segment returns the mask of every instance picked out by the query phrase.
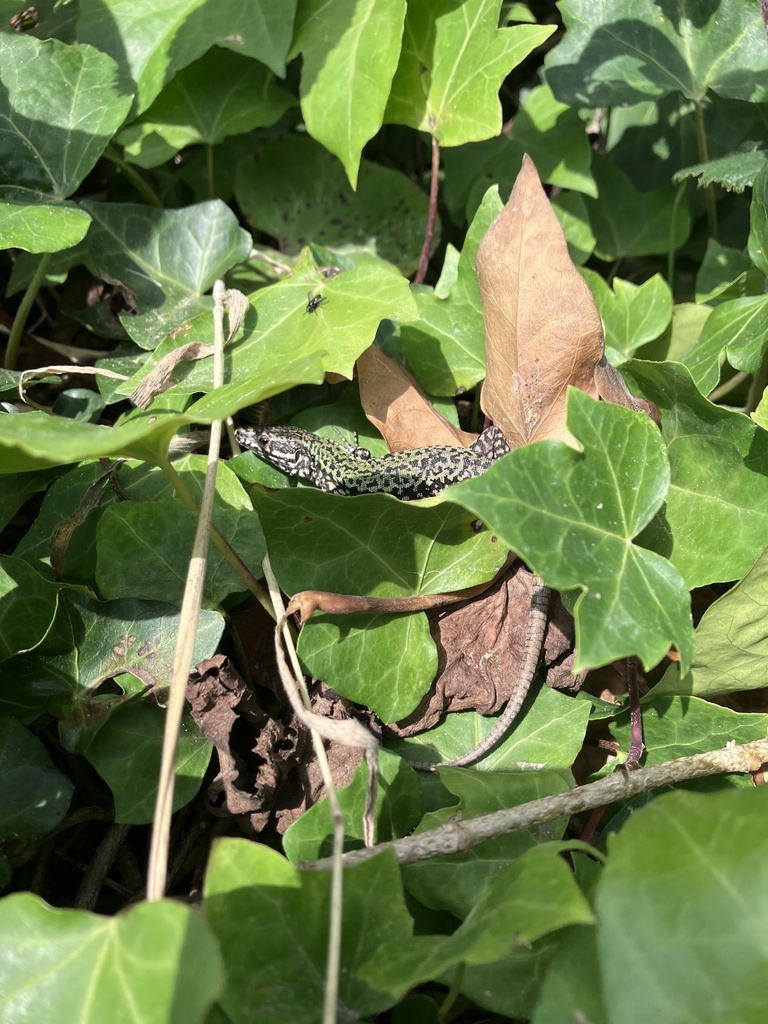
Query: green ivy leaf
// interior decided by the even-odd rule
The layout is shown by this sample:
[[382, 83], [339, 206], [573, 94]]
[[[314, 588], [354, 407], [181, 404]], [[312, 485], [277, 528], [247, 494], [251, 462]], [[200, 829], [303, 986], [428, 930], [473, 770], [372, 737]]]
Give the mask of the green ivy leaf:
[[[124, 674], [134, 677], [145, 692], [150, 687], [161, 691], [170, 684], [179, 617], [177, 608], [157, 602], [131, 600], [99, 602], [75, 591], [64, 591], [61, 596], [55, 620], [46, 638], [35, 651], [19, 654], [5, 663], [5, 669], [12, 673], [13, 685], [3, 689], [2, 700], [5, 708], [39, 714], [43, 712], [66, 721], [66, 728], [83, 733], [101, 726], [112, 708], [124, 700], [123, 692], [107, 694], [105, 699], [96, 692], [105, 681]], [[214, 654], [223, 631], [223, 618], [215, 611], [202, 611], [195, 644], [194, 664]]]
[[341, 161], [352, 188], [356, 188], [362, 148], [380, 130], [393, 76], [397, 66], [406, 7], [405, 0], [370, 0], [365, 5], [352, 0], [338, 0], [330, 6], [325, 0], [303, 0], [297, 11], [292, 56], [302, 53], [301, 106], [308, 132]]
[[734, 587], [707, 608], [696, 630], [692, 665], [688, 673], [682, 674], [677, 666], [670, 666], [661, 682], [652, 691], [653, 696], [661, 694], [691, 694], [704, 697], [762, 687], [768, 667], [768, 639], [765, 632], [764, 621], [768, 604], [768, 549], [765, 549], [745, 577]]
[[[262, 524], [274, 572], [287, 594], [309, 589], [385, 597], [397, 597], [448, 592], [476, 585], [491, 578], [506, 558], [506, 552], [487, 531], [474, 532], [471, 516], [457, 506], [444, 503], [424, 507], [402, 502], [384, 493], [342, 498], [309, 488], [268, 493], [256, 488], [251, 494]], [[300, 657], [344, 696], [375, 709], [387, 722], [412, 712], [433, 679], [437, 666], [435, 650], [423, 612], [407, 616], [325, 617], [306, 626], [299, 644]]]
[[446, 150], [442, 153], [442, 163], [446, 171], [443, 196], [455, 221], [471, 220], [485, 193], [491, 186], [497, 185], [502, 199], [508, 198], [520, 169], [524, 152], [532, 158], [542, 181], [566, 189], [572, 189], [595, 196], [597, 191], [590, 169], [591, 155], [582, 120], [577, 111], [557, 101], [548, 86], [541, 85], [529, 91], [509, 131], [483, 142]]
[[694, 348], [683, 360], [701, 393], [709, 394], [718, 382], [722, 365], [727, 357], [733, 367], [752, 374], [759, 366], [768, 344], [766, 325], [768, 314], [768, 298], [763, 294], [726, 301], [716, 307], [706, 321], [698, 342]]
[[686, 241], [690, 231], [690, 216], [685, 195], [678, 203], [678, 190], [673, 188], [656, 189], [646, 192], [638, 192], [628, 177], [613, 163], [605, 157], [593, 156], [593, 171], [599, 191], [599, 199], [584, 198], [596, 240], [595, 253], [601, 260], [612, 261], [634, 256], [643, 256], [674, 251]]
[[674, 3], [662, 9], [652, 0], [631, 0], [627, 5], [605, 5], [599, 0], [564, 0], [559, 4], [566, 30], [562, 40], [546, 57], [547, 79], [558, 97], [572, 106], [619, 106], [679, 91], [689, 99], [701, 101], [709, 90], [726, 97], [759, 103], [768, 98], [768, 58], [765, 45], [765, 30], [759, 9], [737, 0], [719, 0], [716, 9], [692, 9]]
[[[526, 852], [564, 834], [567, 819], [559, 819], [542, 827], [495, 837], [465, 852], [443, 857], [439, 860], [403, 866], [403, 879], [408, 891], [422, 903], [434, 910], [445, 910], [461, 920], [469, 914], [488, 885], [496, 880]], [[546, 769], [488, 772], [482, 773], [470, 769], [444, 768], [439, 770], [442, 785], [459, 799], [425, 815], [417, 831], [422, 833], [456, 820], [456, 814], [466, 819], [496, 812], [549, 796], [565, 793], [572, 787], [572, 780], [559, 772]]]
[[297, 0], [286, 0], [277, 5], [268, 0], [220, 0], [213, 5], [196, 0], [176, 0], [172, 3], [158, 6], [155, 0], [110, 0], [109, 4], [87, 4], [80, 10], [77, 25], [78, 38], [111, 55], [124, 71], [136, 83], [137, 113], [146, 110], [175, 72], [193, 62], [213, 46], [217, 44], [260, 61], [282, 78], [285, 74], [285, 59], [291, 39]]
[[451, 272], [444, 268], [440, 283], [433, 293], [418, 291], [414, 295], [420, 316], [418, 323], [400, 326], [400, 345], [407, 364], [427, 392], [436, 395], [454, 395], [459, 388], [470, 388], [485, 376], [485, 337], [482, 307], [475, 269], [477, 249], [487, 229], [503, 207], [495, 186], [487, 192], [466, 235], [462, 252], [457, 262], [452, 254], [445, 257]]
[[[253, 1021], [254, 1007], [258, 1007], [259, 1024], [316, 1024], [325, 986], [331, 877], [327, 872], [300, 872], [273, 850], [242, 839], [218, 839], [214, 846], [205, 880], [205, 905], [208, 922], [217, 938], [227, 967], [227, 986], [220, 1002], [234, 1024]], [[356, 923], [344, 930], [342, 939], [339, 1004], [349, 1016], [364, 1017], [390, 1007], [393, 1000], [368, 986], [359, 976], [359, 969], [383, 942], [400, 942], [409, 938], [413, 923], [404, 905], [397, 865], [389, 853], [344, 871], [343, 920]], [[254, 958], [253, 950], [261, 950], [263, 954]]]
[[[381, 843], [410, 834], [418, 823], [422, 813], [422, 794], [421, 783], [412, 769], [400, 758], [382, 749], [378, 755], [379, 780], [374, 818], [376, 823], [376, 842]], [[333, 825], [326, 795], [307, 810], [289, 826], [283, 840], [284, 854], [295, 864], [332, 855]], [[345, 819], [345, 849], [355, 849], [363, 846], [363, 821], [368, 795], [368, 771], [366, 763], [362, 760], [350, 785], [338, 791], [338, 800]]]
[[442, 974], [461, 963], [472, 965], [487, 964], [498, 960], [518, 945], [526, 945], [554, 930], [574, 924], [589, 924], [595, 919], [567, 864], [558, 856], [559, 851], [553, 843], [545, 850], [532, 850], [522, 856], [491, 883], [460, 926], [452, 935], [444, 938], [420, 936], [398, 943], [383, 943], [372, 958], [359, 972], [363, 979], [399, 999], [411, 988], [426, 981], [440, 978]]
[[428, 198], [420, 188], [401, 173], [367, 160], [361, 162], [357, 191], [353, 191], [336, 159], [309, 137], [287, 136], [275, 140], [262, 147], [255, 156], [242, 160], [238, 167], [235, 190], [238, 203], [251, 227], [277, 238], [280, 249], [294, 254], [310, 242], [343, 252], [346, 247], [372, 245], [374, 255], [393, 264], [405, 275], [415, 272], [423, 243], [423, 225], [427, 217]]
[[0, 661], [23, 650], [31, 650], [41, 642], [50, 627], [56, 611], [59, 589], [41, 576], [23, 559], [4, 555], [0, 560]]
[[[124, 502], [106, 509], [97, 526], [97, 555], [96, 578], [100, 594], [106, 599], [131, 598], [160, 600], [173, 604], [180, 603], [185, 584], [188, 562], [192, 551], [197, 521], [195, 514], [175, 499], [145, 502]], [[213, 521], [249, 565], [259, 565], [264, 556], [263, 536], [251, 509], [222, 509]], [[211, 546], [209, 550], [203, 596], [204, 604], [209, 607], [220, 605], [228, 596], [244, 593], [246, 586], [217, 547]]]
[[289, 93], [278, 86], [272, 73], [268, 68], [248, 57], [214, 46], [197, 61], [178, 72], [146, 112], [120, 133], [117, 141], [125, 147], [126, 159], [143, 167], [154, 167], [169, 160], [178, 151], [196, 144], [215, 145], [229, 136], [249, 132], [258, 127], [272, 125], [295, 101]]
[[[133, 703], [116, 708], [85, 748], [84, 755], [109, 786], [115, 800], [115, 822], [145, 825], [153, 820], [160, 771], [163, 736], [166, 714], [163, 709], [147, 704]], [[175, 758], [174, 812], [189, 803], [198, 792], [210, 760], [212, 745], [200, 732], [191, 715], [184, 713]]]
[[215, 280], [248, 255], [252, 244], [250, 236], [240, 228], [232, 211], [219, 199], [178, 210], [163, 210], [131, 204], [85, 202], [83, 206], [94, 220], [85, 243], [86, 263], [97, 278], [107, 273], [135, 294], [139, 315], [122, 314], [121, 321], [134, 341], [142, 348], [152, 349], [187, 317], [210, 307], [210, 299], [201, 299]]
[[[472, 766], [473, 772], [509, 772], [520, 770], [522, 765], [544, 765], [551, 770], [568, 771], [583, 744], [585, 730], [590, 713], [589, 706], [542, 685], [526, 703], [513, 729], [487, 756]], [[497, 716], [487, 716], [466, 712], [459, 714], [450, 714], [435, 728], [405, 740], [389, 741], [388, 746], [406, 758], [417, 761], [451, 760], [474, 748], [496, 725]], [[476, 810], [472, 814], [483, 813]]]
[[131, 100], [111, 58], [87, 45], [68, 46], [56, 40], [41, 41], [30, 36], [5, 32], [0, 37], [0, 80], [5, 88], [0, 89], [0, 116], [5, 125], [0, 140], [0, 186], [18, 189], [15, 199], [21, 199], [23, 190], [33, 202], [40, 195], [61, 200], [72, 194], [92, 169], [128, 112]]
[[443, 147], [457, 146], [499, 135], [502, 127], [502, 113], [498, 93], [502, 83], [511, 70], [553, 33], [554, 26], [527, 25], [499, 29], [500, 0], [466, 0], [459, 4], [446, 0], [423, 0], [408, 6], [401, 53], [384, 119], [388, 123], [402, 124], [432, 134]]
[[669, 453], [671, 478], [664, 509], [643, 533], [640, 541], [667, 555], [692, 589], [712, 583], [740, 579], [757, 558], [768, 537], [768, 479], [763, 471], [768, 455], [768, 435], [742, 414], [713, 405], [698, 393], [686, 368], [677, 364], [633, 361], [621, 367], [631, 386], [658, 405], [662, 413], [662, 432]]
[[768, 275], [768, 256], [766, 252], [768, 248], [768, 212], [765, 207], [768, 200], [768, 167], [764, 167], [754, 180], [753, 190], [750, 208], [750, 228], [748, 242], [748, 249], [750, 258], [755, 265], [764, 275]]
[[12, 717], [0, 718], [0, 843], [4, 843], [33, 838], [44, 835], [58, 826], [68, 810], [74, 788], [71, 782], [52, 764], [44, 744]]
[[671, 322], [673, 309], [672, 294], [669, 287], [659, 273], [638, 286], [615, 277], [609, 285], [602, 276], [586, 268], [582, 273], [590, 287], [599, 310], [605, 330], [606, 358], [614, 365], [625, 361], [637, 348], [659, 337]]
[[[17, 247], [32, 253], [55, 252], [68, 249], [80, 242], [85, 236], [91, 223], [90, 217], [73, 203], [56, 203], [43, 201], [41, 196], [41, 201], [31, 202], [27, 199], [0, 199], [0, 248]], [[0, 198], [4, 193], [0, 189]]]
[[575, 389], [569, 389], [567, 425], [584, 449], [579, 453], [560, 441], [544, 441], [512, 451], [480, 477], [457, 484], [446, 493], [476, 513], [551, 586], [562, 590], [581, 589], [574, 611], [577, 634], [577, 669], [609, 663], [635, 653], [648, 669], [658, 662], [674, 642], [685, 665], [689, 665], [692, 640], [688, 592], [678, 572], [666, 559], [631, 542], [660, 508], [669, 485], [669, 466], [658, 430], [649, 418], [616, 405], [595, 402]]
[[0, 1020], [5, 1024], [33, 1024], [42, 1020], [78, 1022], [82, 1024], [119, 1020], [128, 1024], [202, 1024], [223, 985], [223, 968], [218, 946], [197, 909], [176, 901], [141, 903], [112, 918], [83, 911], [51, 907], [31, 893], [16, 893], [0, 901], [0, 955], [5, 966], [3, 991], [0, 995]]
[[695, 298], [697, 303], [706, 303], [716, 298], [725, 299], [738, 298], [748, 294], [755, 295], [763, 291], [766, 276], [758, 270], [748, 255], [741, 250], [721, 245], [714, 239], [710, 238], [707, 243], [707, 249], [696, 276]]
[[767, 792], [762, 788], [703, 795], [686, 792], [667, 793], [635, 813], [613, 839], [608, 860], [598, 887], [596, 902], [599, 961], [608, 1019], [626, 1024], [645, 1024], [650, 1020], [679, 1024], [692, 1020], [714, 1023], [727, 1020], [759, 1023], [765, 1008], [764, 976], [768, 965], [768, 942], [762, 925], [768, 913], [768, 890], [764, 853], [768, 839]]
[[[692, 696], [671, 697], [662, 694], [674, 692], [664, 678], [644, 699], [642, 711], [645, 751], [643, 766], [659, 764], [711, 750], [721, 750], [729, 743], [741, 744], [765, 739], [768, 723], [768, 715], [740, 713]], [[631, 724], [628, 711], [611, 725], [611, 730], [625, 752], [629, 749], [631, 741]], [[694, 667], [698, 657], [698, 635], [694, 642]], [[753, 785], [750, 776], [744, 776], [744, 784]], [[735, 654], [732, 647], [730, 654], [732, 660]], [[613, 771], [615, 766], [611, 764], [608, 770]]]

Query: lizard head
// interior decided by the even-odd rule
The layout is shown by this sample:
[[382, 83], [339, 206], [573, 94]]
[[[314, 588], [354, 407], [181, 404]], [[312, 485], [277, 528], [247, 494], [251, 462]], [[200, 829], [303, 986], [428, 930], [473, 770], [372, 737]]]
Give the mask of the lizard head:
[[240, 428], [235, 431], [236, 440], [245, 448], [252, 451], [265, 461], [275, 466], [288, 475], [311, 479], [312, 475], [312, 447], [308, 442], [316, 436], [301, 428], [284, 426], [272, 426], [258, 430], [251, 428]]

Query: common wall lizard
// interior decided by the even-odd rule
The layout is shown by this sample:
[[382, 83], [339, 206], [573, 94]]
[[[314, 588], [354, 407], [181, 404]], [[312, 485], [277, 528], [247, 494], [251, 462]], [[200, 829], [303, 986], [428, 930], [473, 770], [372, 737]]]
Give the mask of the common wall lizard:
[[509, 447], [498, 427], [488, 427], [470, 447], [432, 446], [372, 458], [368, 449], [355, 446], [346, 446], [298, 427], [286, 426], [271, 426], [263, 429], [241, 428], [234, 431], [238, 442], [264, 460], [288, 474], [306, 480], [323, 490], [342, 495], [357, 495], [367, 493], [389, 493], [402, 500], [413, 500], [434, 496], [450, 485], [480, 475], [497, 459], [509, 451]]
[[[271, 426], [261, 429], [239, 428], [234, 433], [241, 445], [284, 472], [308, 481], [322, 490], [342, 495], [355, 495], [367, 493], [389, 493], [403, 500], [414, 500], [436, 495], [449, 485], [481, 474], [510, 449], [500, 430], [493, 426], [486, 429], [470, 447], [434, 446], [372, 458], [368, 449], [338, 443], [298, 427]], [[523, 659], [514, 688], [504, 711], [489, 734], [469, 752], [453, 760], [439, 763], [409, 762], [415, 768], [426, 771], [445, 766], [465, 766], [481, 759], [503, 738], [515, 719], [531, 685], [540, 658], [546, 627], [550, 590], [538, 580], [532, 599]]]

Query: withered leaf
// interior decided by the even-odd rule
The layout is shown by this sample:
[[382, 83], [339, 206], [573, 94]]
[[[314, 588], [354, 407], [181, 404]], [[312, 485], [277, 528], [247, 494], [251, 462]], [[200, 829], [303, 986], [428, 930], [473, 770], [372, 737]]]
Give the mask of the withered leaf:
[[572, 385], [597, 399], [594, 371], [604, 350], [601, 320], [588, 286], [572, 262], [562, 229], [542, 187], [533, 162], [526, 155], [508, 203], [491, 225], [479, 247], [476, 264], [485, 322], [487, 372], [482, 394], [482, 409], [503, 432], [511, 448], [540, 439], [572, 440], [565, 426], [567, 386]]

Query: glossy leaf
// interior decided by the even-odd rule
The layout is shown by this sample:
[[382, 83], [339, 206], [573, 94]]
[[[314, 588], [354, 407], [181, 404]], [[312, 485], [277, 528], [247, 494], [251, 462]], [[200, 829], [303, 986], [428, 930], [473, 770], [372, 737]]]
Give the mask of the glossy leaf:
[[685, 242], [690, 231], [690, 217], [685, 196], [679, 198], [675, 189], [669, 187], [640, 193], [619, 168], [605, 158], [593, 157], [593, 171], [599, 191], [599, 199], [585, 199], [596, 241], [595, 253], [600, 259], [611, 261], [634, 256], [643, 256], [674, 251]]
[[124, 914], [109, 917], [78, 910], [52, 908], [30, 893], [16, 893], [0, 901], [0, 952], [4, 965], [4, 985], [0, 1000], [1, 1024], [36, 1024], [43, 1019], [53, 1024], [98, 1024], [107, 1020], [130, 1024], [202, 1024], [224, 981], [220, 950], [197, 910], [178, 901], [143, 903], [128, 908]]
[[505, 76], [554, 31], [554, 26], [527, 25], [499, 29], [499, 0], [464, 0], [460, 5], [448, 0], [430, 0], [408, 6], [401, 54], [384, 120], [431, 133], [444, 148], [498, 136], [502, 127], [502, 114], [498, 93]]
[[[329, 872], [300, 872], [270, 848], [240, 839], [219, 839], [215, 844], [205, 880], [206, 915], [227, 964], [227, 986], [220, 1001], [233, 1024], [244, 1024], [254, 1020], [254, 1007], [258, 1007], [258, 1024], [316, 1024], [325, 986], [330, 886]], [[396, 863], [388, 854], [344, 871], [343, 920], [356, 922], [356, 927], [343, 930], [339, 1000], [349, 1013], [361, 1017], [386, 1009], [394, 1001], [360, 980], [358, 970], [384, 941], [401, 942], [411, 934], [412, 921], [404, 906]]]
[[517, 449], [497, 462], [483, 476], [457, 484], [447, 494], [476, 513], [550, 585], [564, 590], [581, 589], [574, 611], [577, 634], [577, 667], [598, 666], [635, 652], [648, 668], [658, 663], [673, 642], [679, 649], [683, 663], [689, 664], [692, 641], [688, 593], [680, 575], [666, 559], [631, 542], [663, 504], [669, 482], [669, 465], [656, 427], [649, 418], [612, 404], [596, 403], [571, 388], [568, 407], [568, 427], [584, 449], [580, 454], [562, 442], [547, 441]]
[[452, 395], [460, 388], [470, 388], [485, 375], [484, 334], [482, 307], [475, 269], [475, 257], [482, 238], [502, 206], [495, 188], [488, 191], [465, 237], [463, 249], [448, 279], [444, 268], [441, 284], [434, 293], [416, 292], [415, 297], [420, 317], [417, 323], [400, 327], [400, 342], [405, 360], [424, 388], [431, 394]]
[[[119, 823], [146, 824], [152, 821], [155, 811], [166, 711], [148, 704], [132, 703], [116, 709], [85, 748], [85, 756], [109, 786], [115, 801], [115, 821]], [[175, 779], [172, 810], [177, 810], [189, 803], [199, 790], [211, 756], [212, 744], [202, 736], [190, 715], [184, 715], [175, 760]]]
[[41, 576], [25, 561], [20, 558], [5, 556], [0, 559], [0, 661], [23, 650], [31, 650], [40, 643], [49, 629], [55, 613], [60, 589]]
[[408, 989], [425, 981], [437, 978], [460, 963], [475, 965], [497, 961], [517, 945], [525, 945], [552, 931], [575, 923], [586, 924], [593, 920], [592, 914], [567, 865], [550, 847], [546, 856], [539, 850], [532, 850], [522, 856], [487, 887], [486, 891], [453, 935], [443, 938], [416, 936], [409, 942], [382, 945], [375, 956], [361, 971], [362, 978], [400, 998]]
[[259, 60], [281, 77], [285, 75], [285, 59], [291, 38], [296, 0], [286, 0], [276, 6], [268, 0], [219, 0], [214, 6], [197, 0], [179, 0], [160, 6], [153, 0], [110, 0], [107, 4], [86, 4], [80, 12], [77, 25], [78, 38], [111, 55], [124, 71], [136, 84], [138, 113], [146, 110], [173, 74], [194, 61], [214, 45], [219, 44]]
[[768, 435], [742, 414], [710, 404], [696, 389], [685, 366], [634, 361], [621, 368], [634, 388], [657, 404], [662, 412], [662, 430], [670, 461], [671, 479], [663, 512], [657, 515], [641, 537], [643, 543], [668, 556], [684, 577], [689, 588], [742, 578], [765, 546], [768, 527], [768, 480], [763, 469], [768, 458]]
[[91, 222], [90, 216], [73, 204], [4, 199], [0, 190], [0, 245], [4, 248], [17, 247], [32, 253], [54, 252], [71, 248], [85, 237]]
[[294, 254], [310, 242], [343, 251], [346, 246], [369, 246], [373, 256], [392, 263], [405, 274], [412, 274], [417, 267], [423, 241], [423, 224], [427, 215], [428, 197], [403, 174], [366, 160], [362, 161], [356, 191], [352, 190], [342, 168], [333, 156], [308, 137], [288, 136], [267, 143], [254, 157], [244, 159], [238, 166], [236, 185], [237, 200], [248, 222], [253, 228], [275, 237], [282, 249]]
[[[18, 655], [6, 662], [4, 670], [13, 672], [14, 686], [1, 694], [5, 707], [50, 714], [66, 721], [67, 726], [83, 731], [101, 726], [113, 705], [120, 703], [124, 693], [109, 693], [105, 700], [96, 692], [101, 684], [123, 674], [133, 676], [145, 693], [149, 687], [162, 691], [170, 684], [179, 617], [177, 608], [157, 602], [126, 601], [100, 602], [71, 590], [61, 596], [55, 621], [45, 640], [35, 651]], [[196, 662], [213, 655], [223, 630], [223, 620], [217, 612], [202, 611], [193, 657]]]
[[[43, 197], [63, 199], [72, 194], [91, 170], [128, 112], [131, 96], [110, 57], [89, 46], [80, 44], [68, 46], [56, 40], [41, 41], [26, 35], [5, 32], [0, 37], [0, 116], [4, 126], [0, 141], [0, 188], [14, 188], [14, 200], [27, 198], [30, 204]], [[74, 218], [70, 212], [70, 232]]]
[[43, 743], [13, 717], [0, 718], [0, 842], [4, 843], [41, 836], [51, 831], [61, 823], [69, 807], [74, 788], [71, 781], [54, 766]]
[[135, 296], [138, 315], [123, 315], [120, 319], [135, 342], [145, 349], [152, 349], [173, 329], [194, 313], [210, 308], [210, 300], [200, 300], [218, 277], [247, 256], [251, 246], [250, 236], [240, 228], [232, 211], [217, 199], [180, 210], [159, 210], [140, 205], [86, 202], [82, 205], [94, 220], [85, 243], [87, 264], [96, 276], [106, 273], [129, 289]]
[[610, 285], [595, 271], [582, 271], [592, 291], [605, 328], [606, 359], [613, 364], [621, 363], [639, 347], [659, 337], [670, 323], [673, 310], [672, 293], [661, 275], [657, 274], [639, 286], [615, 277]]
[[178, 72], [163, 90], [148, 110], [121, 132], [119, 138], [129, 160], [144, 167], [153, 167], [168, 160], [182, 148], [202, 143], [211, 147], [229, 136], [252, 131], [255, 127], [271, 125], [295, 102], [290, 94], [278, 86], [272, 73], [263, 65], [249, 58], [214, 46], [197, 61]]
[[736, 368], [752, 374], [758, 367], [768, 344], [768, 298], [764, 295], [755, 295], [724, 302], [715, 308], [704, 326], [700, 339], [692, 351], [683, 359], [702, 394], [709, 394], [719, 380], [721, 366], [726, 359]]
[[709, 90], [731, 98], [761, 102], [768, 96], [768, 54], [765, 47], [765, 32], [759, 9], [737, 0], [720, 0], [715, 7], [691, 8], [684, 3], [673, 2], [660, 9], [652, 0], [632, 0], [622, 5], [605, 4], [598, 0], [562, 0], [560, 7], [566, 29], [565, 36], [546, 58], [547, 78], [558, 98], [573, 105], [614, 107], [680, 90], [688, 99], [702, 100]]
[[697, 628], [694, 640], [694, 653], [690, 672], [682, 674], [677, 666], [671, 666], [652, 694], [689, 694], [706, 697], [724, 693], [744, 691], [762, 687], [768, 666], [768, 644], [764, 624], [768, 603], [768, 548], [766, 548], [751, 569], [739, 583], [707, 608]]
[[366, 5], [347, 0], [328, 5], [325, 0], [304, 0], [298, 8], [292, 54], [302, 53], [301, 106], [308, 132], [341, 161], [352, 188], [356, 188], [362, 148], [381, 127], [390, 86], [397, 66], [406, 7], [405, 0], [370, 0]]
[[628, 1024], [645, 1024], [649, 1019], [670, 1024], [693, 1020], [713, 1024], [730, 1019], [755, 1024], [762, 1020], [765, 1005], [763, 980], [768, 964], [768, 944], [761, 925], [768, 910], [768, 878], [762, 850], [768, 839], [765, 788], [701, 795], [683, 792], [665, 794], [635, 813], [614, 839], [596, 898], [598, 950], [608, 1019]]

